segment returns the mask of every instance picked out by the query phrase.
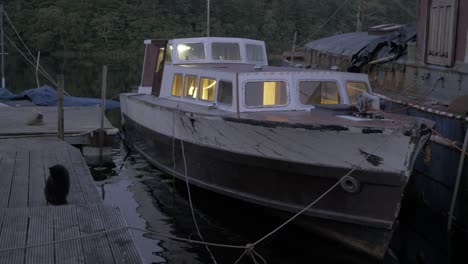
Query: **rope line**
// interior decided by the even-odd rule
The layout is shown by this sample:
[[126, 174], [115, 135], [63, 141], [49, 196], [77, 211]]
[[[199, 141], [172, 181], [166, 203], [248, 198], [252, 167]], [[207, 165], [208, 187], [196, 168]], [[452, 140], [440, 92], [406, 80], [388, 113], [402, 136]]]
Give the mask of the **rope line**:
[[[186, 158], [185, 156], [184, 143], [182, 139], [182, 137], [180, 137], [181, 148], [184, 166], [184, 173], [186, 186], [188, 195], [189, 203], [193, 220], [195, 227], [199, 237], [200, 237], [203, 242], [205, 240], [204, 239], [201, 233], [198, 225], [193, 207], [189, 182], [188, 182]], [[206, 249], [210, 255], [214, 263], [217, 264], [216, 258], [215, 258], [208, 245], [204, 244]], [[174, 127], [174, 122], [173, 125]]]
[[399, 8], [409, 15], [413, 18], [417, 18], [417, 16], [412, 12], [410, 12], [406, 6], [398, 0], [391, 0], [399, 6]]
[[179, 237], [167, 234], [156, 232], [146, 229], [136, 227], [128, 226], [124, 226], [106, 230], [92, 233], [64, 239], [51, 241], [47, 242], [34, 244], [23, 246], [7, 248], [0, 249], [0, 253], [9, 251], [39, 247], [51, 245], [59, 243], [67, 242], [75, 240], [88, 238], [90, 237], [102, 235], [117, 231], [124, 230], [133, 230], [151, 234], [157, 236], [169, 238], [178, 241], [190, 243], [194, 244], [207, 245], [224, 248], [237, 249], [245, 249], [245, 246], [238, 245], [234, 245], [218, 243], [207, 242], [186, 238]]
[[455, 144], [448, 138], [442, 135], [442, 134], [431, 127], [427, 125], [426, 125], [432, 132], [436, 134], [443, 140], [452, 147], [456, 149], [463, 154], [468, 156], [468, 153], [459, 147]]
[[58, 86], [57, 82], [52, 78], [38, 62], [35, 57], [25, 43], [19, 34], [14, 25], [10, 19], [8, 15], [4, 9], [3, 8], [3, 13], [7, 19], [8, 22], [20, 41], [28, 52], [31, 57], [32, 59], [33, 57], [33, 62], [37, 63], [38, 64], [40, 69], [43, 71], [43, 75], [56, 86]]
[[[255, 246], [257, 245], [272, 235], [277, 232], [304, 212], [322, 199], [341, 183], [342, 180], [356, 170], [366, 160], [389, 140], [391, 136], [401, 129], [401, 125], [393, 131], [389, 136], [388, 139], [379, 144], [372, 152], [367, 155], [345, 175], [340, 178], [336, 183], [306, 207], [279, 226], [265, 235], [255, 242], [244, 245], [237, 245], [217, 243], [207, 242], [203, 240], [196, 240], [187, 238], [183, 238], [172, 235], [156, 232], [146, 229], [129, 226], [124, 226], [102, 231], [70, 238], [41, 243], [18, 247], [0, 249], [0, 253], [8, 251], [44, 246], [80, 239], [101, 235], [120, 230], [128, 229], [138, 231], [172, 239], [178, 241], [186, 242], [201, 245], [205, 245], [211, 254], [208, 246], [235, 249], [244, 249], [243, 252], [235, 262], [235, 264], [239, 263], [247, 254], [250, 257], [254, 263], [258, 263], [256, 257], [257, 257], [265, 264], [268, 262], [255, 250]], [[190, 190], [189, 192], [189, 201], [191, 206], [192, 214], [195, 224], [196, 221], [191, 200]], [[186, 163], [183, 142], [181, 139], [181, 144], [184, 161], [184, 166], [186, 170]], [[186, 182], [188, 185], [188, 179], [186, 174]], [[199, 234], [200, 238], [203, 239], [200, 232]], [[199, 230], [197, 224], [196, 225], [198, 232]]]
[[[419, 104], [426, 100], [435, 90], [436, 88], [436, 86], [439, 82], [444, 80], [444, 77], [439, 77], [434, 83], [432, 88], [429, 92], [429, 93], [424, 96], [416, 101], [415, 103], [412, 103], [412, 105], [408, 104], [407, 106], [401, 108], [388, 111], [385, 111], [385, 113], [397, 113], [404, 110], [411, 108], [413, 104], [414, 105]], [[396, 95], [398, 96], [399, 94], [400, 96], [403, 91], [400, 93]], [[393, 101], [392, 100], [390, 106], [392, 106]], [[404, 90], [406, 90], [411, 87], [408, 87]], [[415, 83], [413, 86], [414, 86], [417, 84]]]
[[381, 147], [390, 140], [390, 137], [400, 130], [402, 126], [399, 126], [389, 135], [387, 140], [384, 141], [375, 148], [372, 152], [367, 155], [356, 165], [345, 175], [343, 176], [333, 185], [326, 191], [315, 200], [307, 206], [286, 221], [275, 229], [270, 232], [252, 244], [254, 246], [261, 242], [275, 233], [292, 221], [296, 218], [321, 200], [329, 193], [340, 184], [343, 180], [345, 178], [350, 175], [357, 169], [372, 155]]
[[350, 0], [347, 0], [330, 16], [329, 17], [320, 27], [300, 43], [298, 46], [302, 46], [303, 45], [313, 36], [320, 32], [331, 20], [335, 15], [345, 7]]
[[[34, 67], [36, 67], [34, 63], [34, 62], [31, 61], [14, 43], [5, 33], [4, 36], [10, 43], [14, 48], [18, 50], [18, 51], [26, 60], [28, 62]], [[56, 82], [48, 77], [44, 73], [40, 68], [39, 71], [47, 80], [48, 80], [53, 84], [56, 86], [58, 86]]]

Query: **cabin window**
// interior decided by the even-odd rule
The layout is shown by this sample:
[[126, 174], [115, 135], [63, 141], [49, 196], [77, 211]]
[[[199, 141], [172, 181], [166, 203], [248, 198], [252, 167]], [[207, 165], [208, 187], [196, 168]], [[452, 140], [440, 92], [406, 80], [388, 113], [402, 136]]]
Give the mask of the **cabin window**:
[[182, 82], [183, 78], [182, 74], [174, 74], [172, 88], [171, 95], [174, 96], [181, 96], [182, 94]]
[[264, 62], [264, 50], [262, 46], [258, 45], [250, 44], [246, 44], [246, 48], [247, 58], [248, 61], [257, 62]]
[[333, 81], [301, 81], [299, 84], [299, 98], [301, 103], [305, 105], [333, 104], [339, 104], [341, 100], [339, 93], [339, 89], [337, 83]]
[[220, 81], [218, 85], [218, 91], [217, 98], [217, 102], [221, 104], [232, 105], [232, 83], [230, 82], [224, 81]]
[[368, 90], [367, 84], [363, 82], [354, 82], [348, 81], [346, 84], [348, 96], [350, 103], [355, 105], [357, 102], [358, 96], [360, 93], [367, 92]]
[[192, 60], [201, 60], [205, 59], [204, 43], [185, 43], [183, 44], [178, 44], [177, 47], [177, 55], [179, 60], [191, 61]]
[[167, 64], [171, 64], [172, 62], [172, 58], [173, 46], [170, 44], [168, 44], [166, 48], [166, 54], [165, 61]]
[[216, 80], [215, 79], [201, 78], [200, 81], [200, 85], [199, 96], [198, 94], [199, 99], [209, 101], [214, 101], [215, 95], [216, 84]]
[[212, 59], [217, 60], [239, 60], [241, 59], [240, 52], [240, 48], [238, 43], [212, 43]]
[[288, 100], [286, 86], [285, 82], [279, 81], [267, 81], [265, 82], [249, 82], [245, 84], [245, 102], [246, 106], [265, 106], [286, 105]]
[[184, 90], [184, 97], [192, 98], [196, 98], [197, 94], [198, 86], [198, 77], [196, 76], [187, 76], [185, 77]]

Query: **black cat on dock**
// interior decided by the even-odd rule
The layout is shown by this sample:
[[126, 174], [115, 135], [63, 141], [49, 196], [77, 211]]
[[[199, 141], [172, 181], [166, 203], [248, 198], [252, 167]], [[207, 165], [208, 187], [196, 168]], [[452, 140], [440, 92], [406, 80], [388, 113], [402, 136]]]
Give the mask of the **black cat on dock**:
[[69, 192], [70, 183], [69, 174], [67, 170], [64, 166], [58, 164], [49, 168], [49, 176], [47, 179], [44, 191], [46, 199], [50, 204], [57, 205], [62, 205], [67, 204], [67, 196]]

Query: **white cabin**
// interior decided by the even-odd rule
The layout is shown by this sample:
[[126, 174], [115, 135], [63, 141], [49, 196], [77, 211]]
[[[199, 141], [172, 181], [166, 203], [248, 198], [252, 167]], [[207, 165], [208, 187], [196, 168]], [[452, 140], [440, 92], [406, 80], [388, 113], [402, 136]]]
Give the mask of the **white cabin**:
[[281, 111], [302, 111], [314, 109], [318, 105], [347, 105], [356, 104], [358, 94], [362, 92], [371, 93], [368, 77], [364, 74], [349, 73], [333, 71], [320, 71], [308, 69], [268, 66], [266, 51], [264, 41], [236, 38], [203, 37], [168, 40], [145, 40], [146, 49], [141, 82], [138, 93], [151, 94], [160, 97], [192, 104], [204, 105], [234, 112]]

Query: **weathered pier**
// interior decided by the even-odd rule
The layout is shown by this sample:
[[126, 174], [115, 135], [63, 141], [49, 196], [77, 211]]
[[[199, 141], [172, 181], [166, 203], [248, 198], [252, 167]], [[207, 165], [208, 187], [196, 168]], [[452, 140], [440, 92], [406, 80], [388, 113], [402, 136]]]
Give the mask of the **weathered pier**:
[[[131, 232], [126, 228], [126, 222], [118, 208], [110, 207], [103, 204], [86, 163], [79, 150], [64, 142], [52, 137], [42, 137], [40, 138], [28, 138], [0, 139], [0, 263], [142, 263], [141, 259], [133, 240]], [[66, 167], [70, 174], [70, 192], [68, 198], [68, 205], [62, 206], [53, 206], [48, 204], [45, 198], [44, 189], [49, 167], [57, 164], [61, 164]]]
[[[0, 138], [25, 137], [39, 137], [56, 136], [58, 129], [58, 112], [57, 107], [37, 106], [22, 106], [20, 107], [1, 107], [0, 116], [0, 120], [2, 120], [2, 125], [0, 131]], [[101, 108], [98, 106], [88, 106], [84, 107], [64, 107], [64, 140], [69, 143], [75, 145], [87, 145], [96, 143], [98, 136], [98, 132], [101, 128]], [[116, 134], [118, 130], [112, 126], [108, 119], [104, 115], [103, 125], [103, 129], [106, 134], [111, 136]], [[40, 125], [28, 125], [27, 123], [33, 116], [34, 110], [42, 114], [42, 121]]]

